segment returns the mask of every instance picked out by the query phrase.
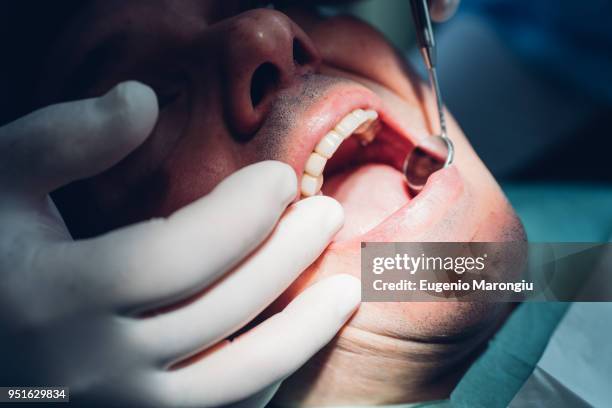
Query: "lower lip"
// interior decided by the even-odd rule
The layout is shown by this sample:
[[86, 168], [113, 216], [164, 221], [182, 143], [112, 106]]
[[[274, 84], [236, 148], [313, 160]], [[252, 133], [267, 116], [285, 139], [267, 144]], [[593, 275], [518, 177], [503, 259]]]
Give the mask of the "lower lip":
[[334, 241], [330, 244], [329, 249], [337, 250], [352, 248], [363, 242], [394, 242], [409, 241], [411, 236], [417, 236], [444, 216], [448, 209], [452, 207], [461, 196], [464, 186], [462, 178], [455, 164], [436, 172], [429, 178], [423, 190], [409, 202], [368, 232], [364, 234], [345, 241]]

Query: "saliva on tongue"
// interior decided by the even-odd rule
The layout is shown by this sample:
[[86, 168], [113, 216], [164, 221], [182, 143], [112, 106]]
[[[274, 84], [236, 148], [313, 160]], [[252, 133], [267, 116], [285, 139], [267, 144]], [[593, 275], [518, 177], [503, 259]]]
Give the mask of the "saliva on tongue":
[[345, 220], [343, 228], [339, 231], [335, 238], [335, 242], [348, 240], [368, 232], [408, 202], [410, 197], [405, 187], [405, 183], [402, 173], [390, 165], [377, 163], [366, 163], [356, 165], [337, 172], [325, 179], [322, 189], [323, 194], [333, 197], [341, 203], [345, 212]]

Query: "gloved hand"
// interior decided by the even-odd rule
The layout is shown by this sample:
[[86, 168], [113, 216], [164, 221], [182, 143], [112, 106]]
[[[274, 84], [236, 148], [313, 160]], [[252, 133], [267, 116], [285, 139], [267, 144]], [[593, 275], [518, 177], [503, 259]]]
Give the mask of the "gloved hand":
[[461, 0], [429, 0], [429, 7], [431, 19], [436, 22], [443, 22], [449, 20], [456, 12], [459, 6]]
[[[317, 258], [343, 221], [341, 205], [329, 197], [313, 197], [286, 208], [297, 193], [296, 179], [292, 168], [279, 162], [263, 162], [244, 168], [222, 182], [210, 194], [164, 219], [152, 220], [116, 230], [93, 239], [73, 241], [47, 193], [65, 184], [101, 172], [117, 162], [146, 139], [157, 119], [157, 103], [154, 93], [141, 83], [123, 82], [103, 97], [47, 107], [0, 129], [0, 385], [69, 385], [72, 402], [93, 403], [109, 406], [215, 406], [239, 401], [250, 408], [265, 405], [278, 382], [290, 374], [333, 337], [359, 304], [359, 281], [346, 275], [334, 277], [310, 287], [278, 314], [231, 341], [222, 341], [256, 316]], [[208, 347], [206, 354], [170, 370], [170, 366]], [[156, 313], [143, 313], [158, 308]]]

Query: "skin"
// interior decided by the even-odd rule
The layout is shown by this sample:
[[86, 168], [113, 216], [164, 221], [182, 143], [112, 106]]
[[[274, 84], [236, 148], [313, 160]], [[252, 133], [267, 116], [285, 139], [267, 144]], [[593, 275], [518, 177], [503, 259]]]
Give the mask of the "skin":
[[[166, 215], [204, 195], [231, 173], [251, 163], [274, 158], [289, 163], [301, 178], [304, 163], [315, 142], [312, 135], [322, 132], [321, 118], [332, 121], [341, 104], [333, 98], [340, 93], [345, 101], [364, 91], [377, 94], [413, 141], [435, 132], [435, 106], [431, 95], [380, 34], [364, 23], [344, 16], [325, 20], [304, 9], [248, 10], [239, 1], [91, 1], [67, 27], [50, 50], [38, 99], [40, 105], [101, 94], [122, 80], [137, 79], [153, 87], [160, 101], [160, 118], [150, 138], [124, 161], [102, 175], [67, 186], [54, 197], [75, 237], [91, 236], [146, 218]], [[442, 302], [438, 303], [364, 303], [335, 341], [285, 383], [276, 398], [279, 404], [401, 403], [446, 397], [508, 311], [504, 305]], [[449, 115], [448, 126], [457, 151], [454, 165], [435, 174], [423, 194], [415, 199], [406, 193], [398, 172], [385, 166], [388, 176], [367, 175], [388, 180], [389, 197], [399, 197], [395, 207], [387, 211], [367, 237], [371, 241], [524, 241], [523, 228], [497, 184], [468, 143], [457, 123]], [[349, 273], [359, 276], [359, 236], [336, 241], [266, 313], [272, 313], [312, 282], [335, 273]], [[347, 220], [365, 210], [347, 210]], [[257, 70], [264, 65], [271, 71]]]

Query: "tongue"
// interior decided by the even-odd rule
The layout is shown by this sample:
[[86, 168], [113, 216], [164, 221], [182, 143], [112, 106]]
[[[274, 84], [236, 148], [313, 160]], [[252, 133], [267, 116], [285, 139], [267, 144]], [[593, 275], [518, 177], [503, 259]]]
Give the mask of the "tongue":
[[406, 190], [402, 174], [394, 168], [388, 165], [371, 163], [340, 172], [324, 180], [323, 193], [336, 199], [342, 204], [345, 212], [345, 220], [344, 227], [336, 236], [335, 241], [344, 241], [366, 233], [408, 202], [410, 198]]

